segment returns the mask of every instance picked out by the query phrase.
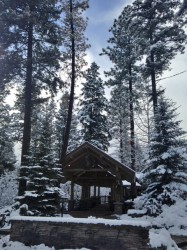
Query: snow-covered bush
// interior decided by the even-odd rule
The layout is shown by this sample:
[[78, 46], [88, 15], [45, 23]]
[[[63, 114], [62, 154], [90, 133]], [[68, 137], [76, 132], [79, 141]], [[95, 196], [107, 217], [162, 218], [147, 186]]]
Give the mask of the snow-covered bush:
[[[23, 196], [17, 198], [23, 206], [23, 209], [20, 210], [21, 213], [25, 215], [46, 216], [54, 216], [60, 212], [60, 199], [62, 195], [61, 190], [58, 186], [58, 168], [53, 167], [49, 165], [43, 165], [31, 166], [25, 167], [26, 174], [27, 178], [27, 183], [26, 190]], [[25, 209], [25, 203], [28, 207], [28, 209]]]

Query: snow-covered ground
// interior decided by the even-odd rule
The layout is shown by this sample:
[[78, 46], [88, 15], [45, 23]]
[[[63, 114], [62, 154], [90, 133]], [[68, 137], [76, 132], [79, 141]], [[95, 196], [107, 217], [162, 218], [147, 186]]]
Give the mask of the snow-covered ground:
[[[97, 219], [93, 217], [88, 217], [90, 218], [84, 220], [90, 223], [101, 223], [118, 225], [121, 224], [139, 225], [144, 226], [151, 225], [152, 227], [149, 232], [149, 236], [150, 244], [153, 247], [167, 246], [167, 250], [178, 250], [180, 249], [172, 239], [170, 235], [180, 235], [187, 236], [187, 201], [181, 200], [183, 199], [178, 199], [175, 205], [169, 206], [163, 205], [163, 211], [160, 215], [156, 217], [151, 217], [146, 215], [142, 215], [146, 212], [144, 210], [140, 210], [140, 200], [136, 198], [135, 203], [135, 214], [139, 213], [143, 217], [136, 218], [132, 218], [133, 210], [132, 210], [127, 214], [122, 215], [117, 217], [112, 223], [111, 220]], [[29, 247], [19, 242], [13, 242], [9, 241], [9, 236], [5, 236], [0, 239], [0, 249], [9, 250], [55, 250], [55, 248], [50, 248], [42, 244], [43, 245]], [[65, 214], [63, 218], [48, 218], [51, 220], [61, 220], [79, 222], [79, 218], [73, 218]], [[11, 217], [17, 216], [17, 211], [11, 212]], [[86, 250], [86, 248], [82, 248], [81, 250]], [[42, 220], [44, 218], [37, 218]], [[83, 222], [83, 219], [80, 221]], [[33, 218], [27, 217], [33, 219]]]
[[[52, 248], [48, 247], [43, 244], [37, 245], [38, 246], [34, 246], [28, 247], [30, 246], [25, 246], [25, 245], [19, 242], [15, 242], [9, 241], [9, 236], [7, 236], [0, 239], [0, 249], [5, 250], [55, 250], [55, 249], [53, 246]], [[78, 249], [81, 250], [90, 250], [86, 248], [80, 248], [82, 249]], [[70, 250], [71, 249], [67, 249], [65, 250]], [[64, 250], [66, 249], [62, 249]]]
[[[169, 233], [173, 235], [180, 235], [187, 236], [187, 200], [179, 199], [177, 199], [175, 204], [171, 206], [163, 205], [162, 208], [163, 212], [158, 216], [156, 217], [152, 217], [144, 215], [144, 216], [140, 218], [136, 218], [136, 220], [145, 220], [149, 221], [152, 225], [157, 225], [158, 227], [162, 227], [168, 230]], [[130, 217], [127, 214], [120, 216], [120, 219], [125, 219]], [[136, 205], [140, 204], [139, 199], [135, 199], [135, 208], [136, 206]]]
[[[177, 235], [186, 236], [187, 238], [187, 201], [180, 199], [178, 199], [174, 205], [170, 206], [164, 205], [162, 208], [163, 212], [158, 216], [156, 217], [152, 217], [145, 215], [139, 218], [131, 218], [131, 221], [147, 221], [152, 224], [152, 228], [149, 232], [150, 244], [153, 247], [167, 246], [167, 250], [177, 250], [179, 249], [174, 241], [172, 240], [171, 235]], [[139, 198], [135, 200], [135, 206], [137, 206], [136, 210], [133, 212], [137, 213], [139, 211], [140, 214], [144, 214], [145, 210], [138, 210], [139, 206], [140, 206], [140, 202]], [[120, 218], [122, 220], [129, 220], [129, 218], [133, 213], [132, 209], [128, 214], [121, 215]]]

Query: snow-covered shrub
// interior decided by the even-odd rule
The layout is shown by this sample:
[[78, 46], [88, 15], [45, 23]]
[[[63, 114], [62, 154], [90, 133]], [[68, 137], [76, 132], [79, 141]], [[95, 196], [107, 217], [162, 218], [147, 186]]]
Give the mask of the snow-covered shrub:
[[[21, 204], [27, 204], [28, 208], [27, 211], [23, 211], [26, 215], [45, 216], [54, 216], [60, 212], [60, 205], [62, 194], [61, 189], [57, 186], [59, 185], [58, 180], [58, 174], [60, 170], [54, 166], [42, 164], [41, 165], [25, 167], [27, 179], [26, 191], [24, 192], [24, 196], [17, 197]], [[19, 211], [22, 212], [22, 210]]]

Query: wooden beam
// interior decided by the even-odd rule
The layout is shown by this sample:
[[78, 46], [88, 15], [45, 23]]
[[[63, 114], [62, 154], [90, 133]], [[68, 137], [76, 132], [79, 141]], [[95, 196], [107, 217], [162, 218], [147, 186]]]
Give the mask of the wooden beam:
[[[105, 180], [107, 181], [99, 180], [97, 182], [95, 181], [93, 182], [89, 181], [89, 183], [91, 186], [96, 185], [97, 186], [110, 188], [112, 184], [110, 183], [114, 181], [115, 180], [108, 180], [110, 181]], [[81, 180], [77, 180], [76, 182], [75, 180], [75, 183], [82, 186], [82, 185], [87, 184], [87, 181], [86, 180], [82, 180], [81, 182]]]
[[65, 173], [70, 172], [84, 172], [82, 171], [87, 172], [108, 172], [108, 170], [106, 169], [96, 168], [98, 169], [94, 168], [93, 169], [79, 168], [72, 168], [74, 169], [70, 168], [72, 169], [65, 169], [64, 171]]
[[87, 177], [82, 176], [82, 178], [80, 175], [79, 180], [91, 180], [95, 181], [100, 180], [115, 180], [115, 178], [113, 177], [107, 176], [109, 177], [89, 177], [85, 176]]

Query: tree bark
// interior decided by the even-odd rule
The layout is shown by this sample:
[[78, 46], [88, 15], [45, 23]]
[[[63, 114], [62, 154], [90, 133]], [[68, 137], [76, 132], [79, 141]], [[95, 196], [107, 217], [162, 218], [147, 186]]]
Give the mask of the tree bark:
[[[33, 46], [33, 26], [32, 22], [29, 21], [28, 28], [28, 40], [27, 61], [26, 77], [25, 88], [25, 92], [24, 97], [25, 101], [24, 105], [24, 118], [23, 137], [22, 141], [21, 162], [21, 166], [26, 166], [28, 163], [28, 158], [30, 145], [31, 133], [31, 123], [32, 103], [31, 101], [32, 97], [32, 80], [33, 64], [32, 60], [33, 56], [32, 52]], [[20, 178], [19, 182], [18, 195], [22, 195], [26, 189], [25, 171], [23, 167], [20, 170]]]
[[60, 163], [63, 164], [66, 154], [68, 146], [70, 132], [71, 126], [72, 116], [74, 100], [75, 81], [76, 76], [75, 73], [75, 47], [74, 30], [73, 11], [73, 7], [72, 0], [69, 1], [70, 5], [70, 11], [71, 17], [70, 21], [71, 37], [71, 53], [72, 51], [71, 60], [71, 86], [68, 111], [67, 119], [64, 136], [63, 138], [63, 142], [61, 156]]
[[123, 131], [122, 124], [122, 120], [120, 117], [120, 154], [121, 162], [124, 163], [123, 148]]
[[[153, 109], [154, 114], [155, 116], [157, 109], [157, 93], [156, 84], [156, 80], [155, 65], [154, 66], [155, 62], [155, 58], [154, 51], [151, 51], [150, 56], [150, 64], [151, 70], [150, 74], [151, 74], [152, 92]], [[149, 33], [150, 44], [152, 45], [154, 44], [153, 39], [153, 31], [151, 27]], [[153, 14], [152, 12], [152, 18], [155, 18], [155, 9]], [[152, 4], [150, 1], [150, 9], [152, 8]]]
[[[129, 76], [130, 74], [129, 84], [130, 102], [129, 109], [130, 107], [130, 131], [131, 139], [130, 137], [131, 151], [131, 169], [136, 170], [135, 163], [136, 163], [135, 160], [136, 153], [135, 152], [135, 140], [134, 123], [134, 111], [133, 98], [133, 94], [132, 77], [132, 69], [130, 64], [129, 66]], [[132, 187], [131, 189], [132, 191], [132, 201], [136, 196], [136, 181], [135, 179], [133, 183], [131, 183]]]
[[130, 74], [129, 85], [130, 101], [129, 107], [130, 109], [130, 137], [131, 153], [131, 167], [135, 172], [135, 140], [134, 123], [134, 115], [133, 98], [133, 93], [132, 80], [131, 75], [132, 77], [132, 72], [131, 65], [129, 65], [129, 76]]
[[154, 60], [154, 54], [155, 53], [151, 52], [151, 75], [152, 89], [152, 93], [153, 107], [154, 115], [156, 114], [157, 108], [157, 95], [156, 82], [156, 78], [154, 64], [155, 63]]

